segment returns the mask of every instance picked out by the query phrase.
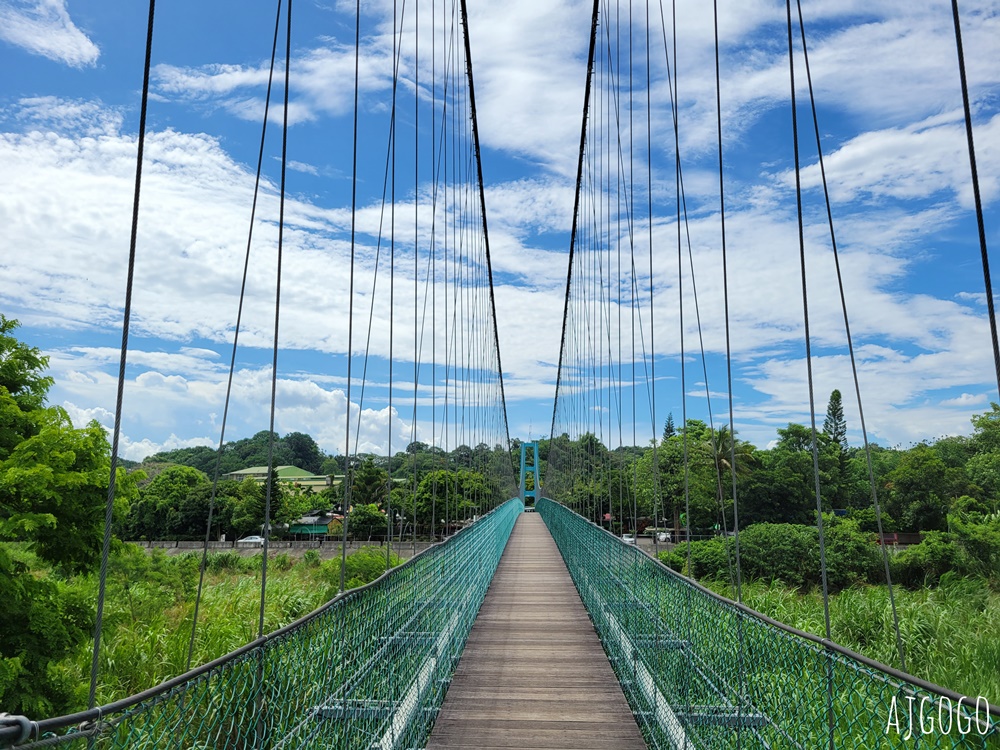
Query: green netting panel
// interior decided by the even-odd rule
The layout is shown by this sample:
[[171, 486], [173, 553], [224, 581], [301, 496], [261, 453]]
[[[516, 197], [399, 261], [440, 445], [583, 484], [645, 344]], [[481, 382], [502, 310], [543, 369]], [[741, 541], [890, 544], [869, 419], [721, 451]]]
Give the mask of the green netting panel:
[[521, 501], [514, 498], [445, 542], [433, 547], [365, 587], [349, 591], [303, 619], [240, 650], [141, 695], [89, 712], [39, 722], [30, 726], [31, 739], [17, 749], [64, 745], [75, 748], [184, 749], [378, 749], [423, 747], [518, 514], [524, 509]]
[[960, 696], [896, 671], [817, 638], [785, 626], [711, 592], [670, 569], [563, 506], [543, 498], [536, 506], [559, 548], [650, 747], [758, 750], [916, 748], [1000, 748], [1000, 710]]

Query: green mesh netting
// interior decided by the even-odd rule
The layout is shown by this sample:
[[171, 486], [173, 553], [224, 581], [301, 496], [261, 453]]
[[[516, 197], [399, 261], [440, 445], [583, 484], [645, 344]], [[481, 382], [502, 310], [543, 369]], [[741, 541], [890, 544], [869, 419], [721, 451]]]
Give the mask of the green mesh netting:
[[240, 650], [139, 696], [90, 712], [44, 721], [31, 728], [31, 741], [16, 746], [19, 750], [56, 745], [84, 748], [160, 749], [339, 748], [411, 748], [423, 746], [517, 517], [524, 505], [514, 498], [448, 540], [433, 547], [365, 587], [348, 592], [303, 619]]
[[803, 750], [901, 748], [1000, 748], [1000, 712], [956, 695], [779, 624], [704, 589], [563, 506], [544, 498], [536, 505], [564, 559], [650, 748], [674, 748]]

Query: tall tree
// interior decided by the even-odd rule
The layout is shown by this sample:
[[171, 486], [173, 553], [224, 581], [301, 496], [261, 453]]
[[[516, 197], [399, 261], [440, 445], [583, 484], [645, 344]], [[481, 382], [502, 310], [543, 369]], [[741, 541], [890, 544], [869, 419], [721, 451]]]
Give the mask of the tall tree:
[[320, 473], [324, 457], [316, 442], [310, 435], [299, 432], [293, 432], [286, 435], [282, 442], [292, 455], [293, 465], [315, 474]]
[[[92, 605], [84, 596], [69, 591], [57, 573], [93, 570], [99, 558], [110, 469], [109, 448], [104, 430], [96, 421], [81, 429], [75, 429], [64, 409], [44, 406], [52, 379], [43, 374], [49, 362], [38, 350], [14, 338], [19, 323], [0, 314], [0, 542], [19, 542], [34, 552], [44, 566], [51, 566], [53, 572], [31, 569], [0, 543], [0, 695], [0, 705], [12, 713], [41, 714], [66, 711], [77, 702], [77, 688], [51, 665], [76, 649], [89, 636]], [[120, 505], [126, 505], [133, 497], [138, 474], [127, 476], [120, 469], [117, 495]]]
[[836, 389], [831, 393], [827, 408], [823, 431], [831, 440], [835, 444], [839, 445], [845, 452], [848, 448], [846, 435], [847, 431], [846, 421], [844, 415], [841, 392]]
[[667, 441], [676, 434], [676, 430], [672, 413], [669, 413], [665, 423], [662, 435], [662, 440]]

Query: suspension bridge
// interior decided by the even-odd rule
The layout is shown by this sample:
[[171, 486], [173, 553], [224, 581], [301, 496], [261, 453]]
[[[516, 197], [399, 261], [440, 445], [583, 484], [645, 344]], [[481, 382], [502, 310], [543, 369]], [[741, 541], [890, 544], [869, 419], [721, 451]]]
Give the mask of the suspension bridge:
[[[383, 387], [388, 412], [411, 406], [413, 438], [421, 415], [432, 425], [432, 444], [485, 446], [469, 462], [487, 477], [486, 487], [465, 491], [434, 487], [419, 509], [417, 476], [389, 476], [385, 512], [428, 516], [433, 540], [462, 513], [463, 528], [364, 587], [343, 591], [316, 611], [274, 632], [264, 633], [269, 529], [265, 527], [259, 636], [244, 647], [138, 694], [98, 706], [103, 575], [99, 597], [89, 709], [67, 716], [0, 716], [2, 748], [317, 748], [738, 748], [768, 750], [835, 748], [1000, 748], [1000, 710], [842, 648], [827, 638], [801, 632], [704, 588], [603, 528], [601, 518], [614, 512], [615, 497], [580, 496], [578, 482], [596, 468], [551, 448], [543, 475], [536, 445], [522, 443], [519, 483], [511, 457], [479, 139], [470, 36], [464, 0], [397, 12], [393, 20], [393, 86], [384, 129], [381, 198], [362, 208], [352, 197], [347, 283], [345, 457], [358, 455], [361, 410]], [[653, 182], [661, 177], [654, 137], [674, 142], [675, 152], [666, 172], [675, 181], [677, 284], [694, 283], [694, 261], [683, 262], [686, 206], [676, 104], [676, 42], [659, 6], [644, 5], [643, 38], [633, 39], [632, 8], [596, 0], [593, 7], [559, 369], [550, 433], [627, 441], [645, 410], [655, 433], [657, 352], [655, 279], [664, 272], [666, 254], [653, 247], [660, 208]], [[274, 242], [278, 301], [285, 227], [285, 152], [288, 130], [292, 8], [278, 4], [268, 83], [281, 78], [279, 40], [285, 39], [281, 180]], [[154, 22], [151, 2], [121, 366], [125, 370], [133, 270], [142, 257], [135, 228], [140, 222], [144, 131]], [[804, 19], [787, 3], [787, 20], [793, 114], [797, 51], [808, 65]], [[357, 190], [359, 160], [367, 158], [357, 121], [362, 73], [355, 57], [353, 182]], [[275, 305], [270, 423], [273, 435], [281, 305]], [[386, 388], [368, 373], [375, 355], [388, 362]], [[241, 295], [226, 404], [228, 412], [244, 302]], [[123, 397], [119, 388], [111, 476], [115, 475]], [[110, 483], [104, 552], [107, 561], [115, 482]], [[394, 485], [412, 483], [412, 494], [393, 509]], [[260, 179], [269, 115], [265, 110], [256, 185]], [[405, 145], [399, 134], [404, 111], [415, 138]], [[421, 34], [434, 37], [432, 51], [419, 58]], [[719, 194], [723, 198], [721, 113], [719, 117]], [[257, 219], [251, 214], [243, 288]], [[387, 323], [388, 341], [379, 341], [374, 320]], [[352, 482], [344, 481], [344, 508], [351, 506]], [[740, 538], [735, 484], [733, 532]], [[400, 202], [404, 174], [412, 193]], [[652, 90], [665, 91], [666, 102], [653, 102]], [[272, 519], [268, 484], [264, 523]], [[665, 65], [653, 81], [652, 60]], [[800, 136], [795, 122], [796, 177]], [[361, 4], [355, 41], [360, 49]], [[643, 50], [633, 69], [633, 47]], [[639, 87], [650, 98], [632, 100]]]

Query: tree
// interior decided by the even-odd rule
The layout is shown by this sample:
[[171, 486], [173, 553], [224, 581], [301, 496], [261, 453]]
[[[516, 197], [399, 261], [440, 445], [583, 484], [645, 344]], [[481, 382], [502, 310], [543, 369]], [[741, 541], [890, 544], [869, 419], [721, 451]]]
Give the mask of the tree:
[[232, 519], [232, 526], [237, 536], [241, 536], [249, 532], [261, 533], [264, 522], [264, 488], [253, 479], [248, 477], [239, 484], [237, 491], [237, 497], [233, 504]]
[[54, 382], [52, 378], [41, 373], [48, 367], [48, 358], [43, 356], [37, 348], [31, 347], [17, 340], [12, 334], [19, 326], [19, 321], [12, 319], [8, 319], [0, 312], [0, 384], [21, 412], [28, 413], [43, 407], [49, 389]]
[[323, 454], [312, 437], [300, 432], [293, 432], [286, 435], [282, 442], [291, 454], [292, 458], [292, 464], [314, 474], [320, 473], [324, 458]]
[[840, 391], [836, 389], [831, 393], [827, 408], [823, 431], [835, 445], [839, 445], [842, 450], [846, 451], [848, 447], [846, 435], [847, 429], [843, 410], [842, 397]]
[[972, 441], [977, 452], [1000, 452], [1000, 405], [991, 401], [991, 411], [973, 416], [971, 420], [974, 430]]
[[354, 504], [348, 516], [348, 530], [353, 538], [364, 537], [370, 540], [373, 534], [377, 532], [383, 533], [387, 527], [386, 514], [380, 510], [377, 504]]
[[676, 434], [675, 426], [672, 413], [669, 413], [665, 423], [662, 435], [662, 439], [664, 442], [668, 440]]
[[353, 505], [375, 504], [380, 507], [389, 495], [389, 475], [385, 470], [376, 466], [373, 457], [366, 457], [359, 468], [355, 471], [353, 476], [351, 501]]
[[[110, 449], [103, 429], [96, 421], [81, 429], [74, 428], [64, 409], [44, 406], [47, 392], [53, 381], [43, 373], [49, 362], [38, 350], [19, 341], [12, 335], [19, 323], [0, 315], [0, 541], [20, 542], [37, 555], [41, 564], [53, 570], [33, 570], [0, 544], [0, 695], [3, 709], [16, 713], [49, 714], [73, 708], [79, 687], [53, 664], [74, 651], [89, 635], [93, 617], [92, 604], [83, 592], [69, 589], [58, 574], [91, 571], [99, 560], [110, 471]], [[138, 475], [119, 472], [116, 481], [116, 513], [122, 513], [134, 496]]]
[[888, 497], [886, 503], [887, 510], [898, 522], [902, 531], [915, 531], [944, 530], [946, 526], [946, 516], [950, 499], [965, 494], [960, 482], [956, 484], [957, 472], [964, 480], [964, 473], [959, 470], [949, 470], [934, 450], [926, 444], [919, 444], [903, 454], [898, 464], [887, 476]]
[[425, 475], [418, 486], [416, 498], [417, 521], [423, 524], [433, 524], [436, 528], [442, 519], [451, 522], [464, 518], [481, 507], [490, 507], [492, 499], [490, 489], [482, 474], [474, 471], [462, 470], [455, 471], [445, 470], [436, 470]]
[[[811, 524], [816, 522], [816, 505], [814, 467], [812, 453], [813, 432], [809, 427], [791, 423], [787, 427], [778, 429], [779, 440], [775, 448], [760, 453], [761, 467], [748, 479], [741, 501], [741, 527], [751, 523], [762, 522]], [[841, 484], [840, 459], [843, 451], [823, 433], [817, 433], [816, 438], [821, 490], [824, 510], [829, 510]]]
[[335, 475], [343, 473], [345, 464], [344, 457], [339, 455], [326, 457], [321, 465], [320, 472], [318, 473], [325, 475]]

